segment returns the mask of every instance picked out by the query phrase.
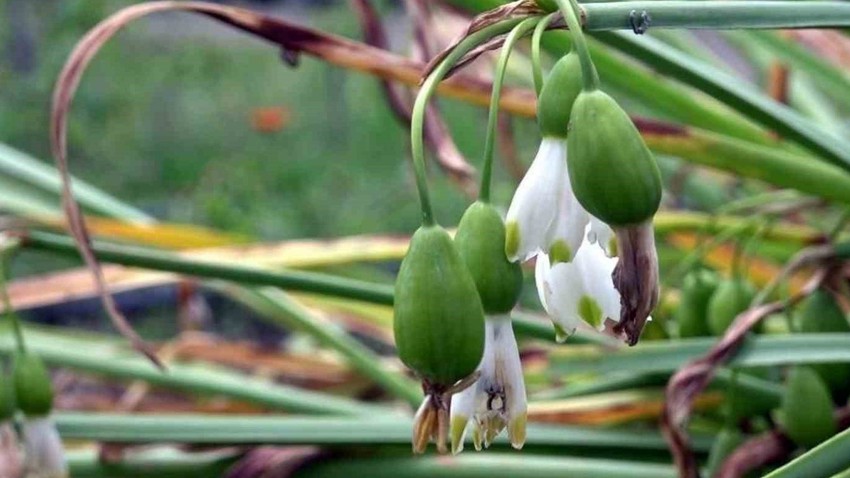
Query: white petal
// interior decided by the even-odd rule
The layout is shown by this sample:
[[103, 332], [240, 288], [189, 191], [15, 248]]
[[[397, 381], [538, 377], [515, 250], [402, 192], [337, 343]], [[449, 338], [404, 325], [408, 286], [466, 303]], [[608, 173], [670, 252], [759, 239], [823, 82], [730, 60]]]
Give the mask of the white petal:
[[548, 255], [543, 253], [537, 255], [536, 259], [535, 274], [535, 281], [539, 299], [541, 304], [546, 312], [551, 316], [552, 312], [549, 306], [546, 291], [548, 285], [550, 270], [550, 263]]
[[579, 312], [587, 321], [588, 303], [594, 304], [601, 316], [591, 320], [591, 324], [602, 330], [606, 318], [617, 322], [620, 318], [620, 295], [614, 286], [612, 274], [618, 260], [617, 258], [608, 258], [602, 250], [596, 247], [583, 247], [579, 251], [575, 261], [582, 274], [584, 290], [584, 309]]
[[517, 188], [507, 214], [506, 221], [507, 236], [506, 252], [511, 261], [525, 261], [548, 245], [548, 241], [551, 237], [551, 230], [557, 216], [558, 198], [562, 195], [568, 181], [566, 166], [566, 142], [562, 139], [544, 138], [533, 162], [525, 176]]
[[504, 388], [506, 404], [506, 416], [508, 424], [508, 434], [512, 445], [516, 448], [521, 448], [525, 442], [527, 414], [527, 399], [521, 362], [515, 337], [509, 317], [504, 317], [506, 319], [497, 321], [489, 320], [493, 325], [493, 330], [495, 354], [495, 367], [496, 379], [501, 382]]
[[477, 383], [454, 395], [451, 400], [450, 436], [451, 440], [452, 454], [459, 454], [463, 449], [467, 426], [469, 419], [473, 416], [476, 405], [476, 396], [478, 392], [478, 388]]
[[32, 419], [28, 418], [24, 421], [23, 429], [25, 456], [26, 478], [65, 478], [69, 476], [68, 468], [66, 463], [63, 445], [53, 422], [49, 417], [40, 417]]
[[572, 335], [581, 322], [581, 317], [578, 312], [579, 301], [584, 294], [583, 278], [580, 270], [575, 261], [571, 263], [561, 263], [551, 266], [543, 282], [544, 299], [547, 306], [547, 311], [555, 324], [561, 329], [558, 335]]
[[587, 235], [588, 242], [592, 244], [598, 244], [609, 257], [614, 255], [615, 245], [614, 240], [615, 234], [612, 228], [607, 224], [601, 220], [589, 214], [590, 220]]
[[545, 250], [549, 254], [551, 261], [555, 263], [572, 261], [575, 256], [585, 237], [585, 230], [591, 217], [580, 204], [574, 194], [570, 181], [567, 181], [559, 199], [557, 216], [553, 225]]

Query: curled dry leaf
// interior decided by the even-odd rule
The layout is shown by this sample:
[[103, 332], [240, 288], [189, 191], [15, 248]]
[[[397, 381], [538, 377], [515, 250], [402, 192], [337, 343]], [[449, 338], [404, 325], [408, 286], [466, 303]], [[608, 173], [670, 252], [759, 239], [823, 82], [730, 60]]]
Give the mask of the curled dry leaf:
[[[825, 280], [828, 268], [822, 267], [816, 271], [803, 288], [788, 299], [754, 307], [740, 314], [722, 337], [707, 354], [686, 364], [672, 376], [666, 388], [666, 402], [662, 420], [662, 430], [669, 445], [681, 478], [698, 478], [699, 474], [697, 462], [690, 447], [689, 440], [684, 428], [692, 410], [695, 398], [704, 390], [713, 377], [717, 369], [733, 357], [745, 340], [747, 333], [764, 318], [772, 314], [780, 312], [792, 306], [814, 292]], [[814, 254], [809, 250], [804, 250], [799, 254], [797, 259], [790, 262], [782, 275], [788, 275], [801, 266], [811, 261], [799, 259]], [[816, 247], [815, 256], [825, 261], [833, 257], [835, 253], [825, 256], [820, 247]]]
[[[424, 138], [427, 145], [435, 154], [438, 164], [467, 194], [474, 194], [475, 188], [473, 177], [475, 170], [466, 160], [455, 145], [436, 105], [432, 103], [427, 107], [424, 125]], [[352, 4], [358, 14], [366, 43], [371, 46], [385, 50], [389, 48], [389, 41], [377, 13], [369, 0], [352, 0]], [[390, 106], [400, 121], [409, 125], [412, 114], [412, 98], [409, 91], [387, 79], [383, 79], [381, 83]], [[428, 8], [417, 0], [410, 0], [409, 7], [414, 24], [414, 38], [421, 54], [428, 56], [430, 48], [427, 39], [428, 22], [430, 17], [424, 9]]]

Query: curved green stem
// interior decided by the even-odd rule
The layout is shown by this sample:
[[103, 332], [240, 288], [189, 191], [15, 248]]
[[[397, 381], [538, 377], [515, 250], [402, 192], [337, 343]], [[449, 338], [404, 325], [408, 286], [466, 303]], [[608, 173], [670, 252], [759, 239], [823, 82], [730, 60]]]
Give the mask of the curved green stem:
[[523, 19], [510, 19], [484, 28], [469, 35], [454, 48], [424, 82], [418, 94], [412, 111], [411, 126], [411, 144], [417, 188], [419, 194], [423, 225], [433, 225], [435, 222], [428, 189], [424, 158], [424, 141], [423, 137], [424, 115], [428, 103], [440, 82], [450, 71], [453, 66], [465, 55], [481, 44], [514, 28]]
[[542, 67], [542, 61], [541, 44], [542, 36], [551, 22], [557, 15], [557, 13], [551, 13], [538, 23], [533, 34], [532, 41], [532, 58], [533, 78], [536, 95], [539, 97], [543, 88], [544, 78]]
[[581, 8], [575, 0], [556, 0], [560, 10], [566, 21], [573, 39], [573, 46], [579, 56], [580, 63], [582, 68], [582, 77], [585, 91], [592, 91], [598, 89], [599, 85], [599, 77], [590, 55], [580, 21], [581, 15]]
[[484, 156], [479, 197], [482, 202], [489, 202], [491, 186], [492, 168], [494, 153], [494, 146], [499, 112], [499, 108], [503, 83], [511, 53], [517, 41], [535, 26], [542, 23], [539, 18], [527, 18], [514, 28], [505, 40], [497, 66], [493, 81], [484, 152]]

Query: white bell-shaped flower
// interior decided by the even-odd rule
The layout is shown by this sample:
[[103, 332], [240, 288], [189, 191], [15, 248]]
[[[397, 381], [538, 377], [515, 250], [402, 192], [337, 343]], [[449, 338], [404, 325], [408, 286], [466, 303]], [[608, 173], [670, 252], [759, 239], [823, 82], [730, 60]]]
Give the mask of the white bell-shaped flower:
[[515, 193], [506, 217], [506, 254], [511, 261], [525, 261], [542, 251], [552, 256], [554, 262], [570, 262], [581, 244], [590, 216], [579, 203], [573, 192], [568, 175], [567, 150], [566, 138], [545, 137], [542, 141], [536, 157]]
[[462, 450], [468, 422], [472, 418], [473, 442], [477, 450], [488, 447], [499, 433], [506, 428], [509, 439], [514, 448], [519, 449], [524, 445], [526, 434], [527, 410], [527, 399], [520, 358], [509, 315], [502, 316], [488, 316], [485, 324], [486, 332], [485, 350], [479, 367], [480, 375], [476, 383], [452, 398], [450, 433], [453, 453], [457, 454]]
[[69, 473], [63, 445], [53, 420], [49, 417], [26, 417], [23, 426], [23, 435], [25, 459], [25, 473], [24, 478], [67, 478]]
[[587, 241], [579, 249], [573, 261], [569, 263], [560, 262], [553, 264], [547, 254], [538, 254], [536, 268], [536, 282], [541, 303], [555, 324], [558, 340], [563, 341], [570, 335], [584, 322], [601, 331], [606, 328], [606, 322], [618, 322], [620, 318], [620, 295], [614, 285], [612, 274], [618, 258], [609, 258], [601, 248], [590, 246]]

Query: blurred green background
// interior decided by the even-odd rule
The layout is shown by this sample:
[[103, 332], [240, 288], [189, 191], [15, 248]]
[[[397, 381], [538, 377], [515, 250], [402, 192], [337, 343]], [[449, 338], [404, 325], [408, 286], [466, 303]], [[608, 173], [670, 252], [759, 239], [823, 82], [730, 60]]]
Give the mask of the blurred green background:
[[[136, 22], [106, 45], [84, 76], [70, 116], [69, 139], [71, 173], [163, 220], [205, 225], [268, 240], [301, 237], [323, 237], [380, 232], [410, 233], [419, 223], [409, 160], [407, 129], [391, 113], [377, 79], [335, 68], [305, 55], [296, 69], [285, 65], [274, 48], [204, 18], [181, 13], [165, 13]], [[51, 89], [61, 67], [76, 41], [99, 21], [132, 1], [110, 0], [62, 1], [2, 0], [2, 41], [5, 46], [0, 71], [0, 141], [49, 161], [48, 123]], [[346, 2], [243, 2], [236, 5], [272, 12], [289, 20], [360, 40], [360, 27]], [[442, 104], [460, 149], [475, 164], [483, 146], [484, 109], [443, 100]], [[455, 224], [469, 201], [435, 167], [431, 167], [439, 221]], [[407, 19], [393, 2], [376, 2], [393, 33], [396, 51], [407, 54]], [[252, 124], [263, 110], [282, 117], [284, 125], [274, 132], [261, 132]], [[524, 153], [538, 140], [532, 121], [516, 120]], [[501, 181], [495, 192], [497, 201], [506, 206], [513, 187], [509, 181]]]

